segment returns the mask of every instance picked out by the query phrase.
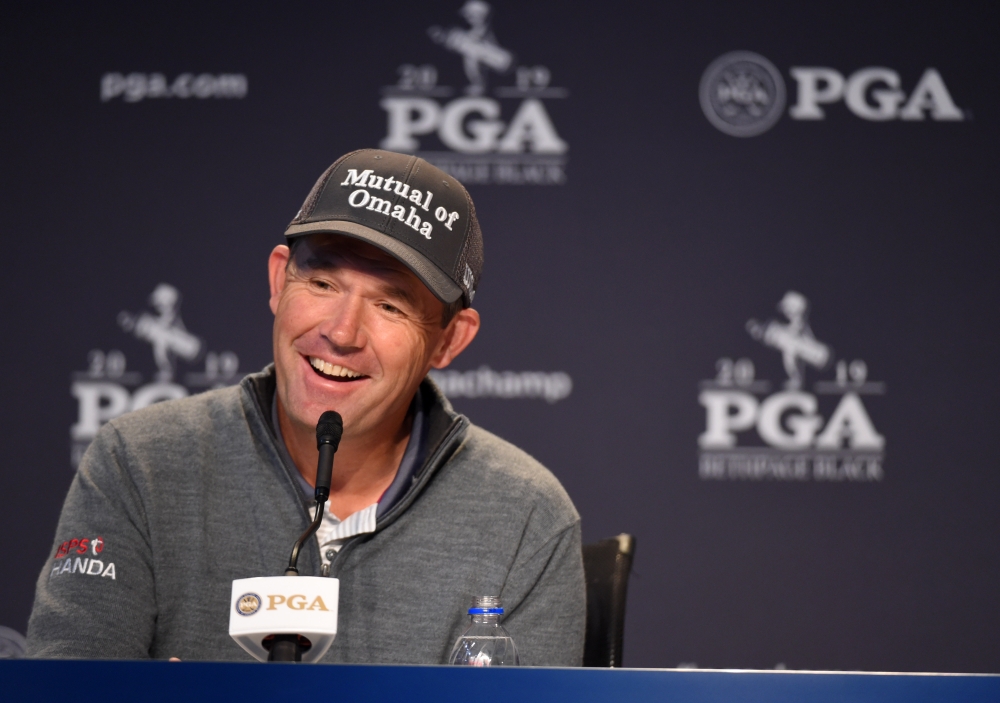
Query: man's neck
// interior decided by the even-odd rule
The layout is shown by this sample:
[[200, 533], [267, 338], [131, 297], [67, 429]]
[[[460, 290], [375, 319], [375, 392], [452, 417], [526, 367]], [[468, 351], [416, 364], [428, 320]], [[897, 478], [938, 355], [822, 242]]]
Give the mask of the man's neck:
[[[330, 496], [327, 502], [327, 510], [341, 520], [358, 511], [375, 503], [392, 483], [404, 455], [412, 429], [412, 413], [406, 412], [398, 424], [398, 432], [380, 437], [344, 437], [335, 456]], [[278, 420], [286, 448], [296, 467], [308, 484], [315, 487], [318, 452], [314, 430], [304, 430], [291, 422], [278, 399], [276, 399]]]

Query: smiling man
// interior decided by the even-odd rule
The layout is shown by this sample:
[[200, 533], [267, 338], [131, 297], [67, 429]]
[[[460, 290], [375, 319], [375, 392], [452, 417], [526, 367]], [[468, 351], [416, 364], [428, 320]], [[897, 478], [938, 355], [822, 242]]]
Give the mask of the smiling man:
[[372, 509], [392, 483], [412, 434], [412, 401], [429, 368], [443, 368], [471, 342], [480, 325], [477, 311], [463, 308], [445, 322], [444, 306], [406, 266], [373, 246], [335, 234], [314, 233], [293, 241], [294, 257], [287, 246], [277, 246], [270, 257], [271, 307], [275, 314], [274, 347], [277, 387], [275, 402], [277, 425], [294, 464], [311, 486], [314, 482], [318, 456], [315, 427], [319, 417], [326, 409], [336, 409], [344, 419], [345, 433], [337, 455], [337, 466], [328, 507], [333, 516], [349, 516], [364, 508]]
[[505, 626], [515, 638], [524, 665], [572, 666], [581, 664], [585, 611], [579, 516], [557, 480], [530, 456], [459, 416], [427, 377], [429, 369], [446, 367], [474, 340], [481, 322], [472, 305], [482, 268], [482, 238], [472, 200], [460, 182], [417, 157], [364, 149], [340, 158], [320, 177], [268, 261], [275, 364], [234, 386], [144, 409], [108, 422], [88, 450], [66, 498], [51, 557], [39, 577], [28, 635], [29, 655], [43, 657], [249, 659], [228, 636], [230, 583], [237, 578], [283, 574], [290, 546], [309, 522], [317, 462], [315, 427], [321, 413], [333, 409], [344, 417], [344, 434], [334, 464], [330, 498], [322, 526], [298, 560], [300, 573], [340, 579], [338, 636], [323, 662], [443, 664], [467, 621], [466, 611], [473, 596], [500, 595], [506, 610]]

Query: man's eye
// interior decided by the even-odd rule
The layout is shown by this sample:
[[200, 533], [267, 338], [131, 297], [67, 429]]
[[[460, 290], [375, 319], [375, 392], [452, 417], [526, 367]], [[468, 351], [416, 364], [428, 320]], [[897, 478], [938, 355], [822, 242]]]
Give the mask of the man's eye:
[[311, 279], [310, 283], [315, 287], [324, 290], [328, 290], [332, 289], [332, 285], [329, 282], [322, 279]]
[[402, 312], [398, 308], [391, 304], [387, 303], [380, 303], [380, 307], [387, 312], [394, 313], [398, 313]]

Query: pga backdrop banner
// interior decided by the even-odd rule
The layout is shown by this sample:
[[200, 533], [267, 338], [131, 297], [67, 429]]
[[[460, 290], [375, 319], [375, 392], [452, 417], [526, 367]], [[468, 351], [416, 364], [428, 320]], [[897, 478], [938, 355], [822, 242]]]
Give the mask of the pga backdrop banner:
[[[533, 453], [562, 480], [582, 515], [585, 541], [631, 532], [639, 542], [627, 607], [626, 666], [1000, 672], [1000, 467], [999, 278], [1000, 92], [995, 90], [1000, 12], [988, 4], [934, 3], [595, 3], [444, 0], [410, 3], [28, 4], [8, 10], [0, 44], [4, 77], [2, 200], [5, 254], [1, 425], [4, 433], [0, 531], [4, 539], [0, 618], [9, 648], [26, 628], [36, 574], [52, 565], [51, 543], [59, 509], [80, 457], [103, 423], [125, 412], [235, 382], [271, 359], [265, 261], [319, 173], [349, 149], [373, 146], [419, 154], [469, 184], [484, 230], [486, 265], [476, 303], [485, 325], [471, 349], [434, 377], [463, 414]], [[116, 578], [97, 535], [86, 535], [91, 566], [74, 578]]]

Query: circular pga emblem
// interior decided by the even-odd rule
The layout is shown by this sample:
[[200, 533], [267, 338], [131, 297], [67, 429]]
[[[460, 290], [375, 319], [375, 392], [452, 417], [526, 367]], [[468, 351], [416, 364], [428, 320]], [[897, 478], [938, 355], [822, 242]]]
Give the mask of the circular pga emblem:
[[785, 104], [785, 87], [781, 74], [771, 62], [755, 53], [745, 51], [729, 52], [715, 60], [706, 70], [701, 79], [699, 95], [702, 108], [709, 121], [721, 131], [732, 136], [743, 137], [755, 136], [769, 130], [782, 115]]
[[239, 597], [236, 603], [236, 612], [243, 616], [249, 616], [254, 614], [259, 610], [261, 603], [260, 595], [253, 593], [246, 593]]

